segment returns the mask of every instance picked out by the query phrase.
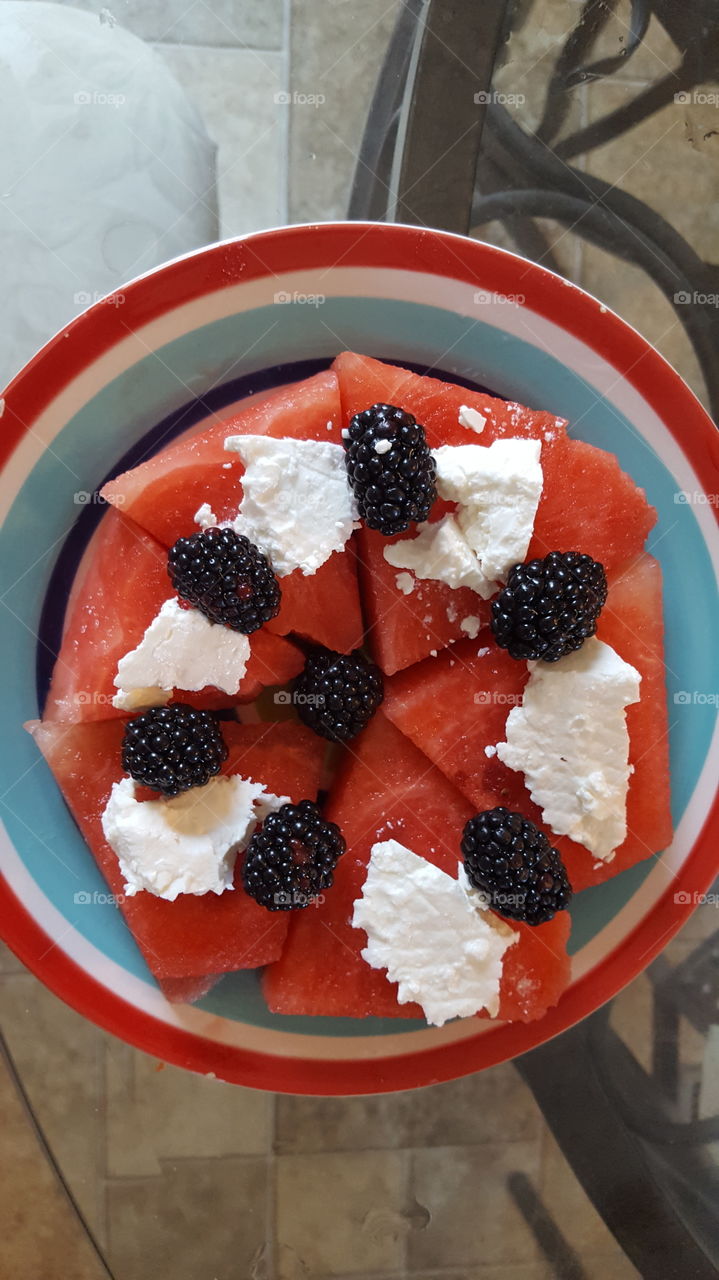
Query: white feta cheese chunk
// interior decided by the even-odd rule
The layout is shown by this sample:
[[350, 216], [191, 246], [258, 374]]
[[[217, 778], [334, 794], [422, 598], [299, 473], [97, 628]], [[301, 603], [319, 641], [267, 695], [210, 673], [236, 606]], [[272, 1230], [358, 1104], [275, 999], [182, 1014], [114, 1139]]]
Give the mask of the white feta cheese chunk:
[[459, 424], [480, 434], [484, 429], [487, 420], [485, 416], [478, 411], [468, 406], [461, 405], [459, 411], [458, 418]]
[[384, 558], [394, 567], [411, 570], [418, 579], [432, 579], [442, 581], [452, 588], [469, 587], [485, 597], [492, 593], [485, 577], [454, 516], [448, 513], [438, 521], [426, 525], [414, 539], [407, 539], [390, 544], [384, 548]]
[[458, 879], [454, 878], [391, 838], [374, 844], [362, 896], [354, 902], [353, 927], [365, 930], [369, 941], [361, 954], [370, 967], [387, 970], [388, 981], [399, 983], [398, 997], [399, 1003], [419, 1002], [429, 1023], [440, 1026], [452, 1017], [469, 1017], [484, 1009], [495, 1018], [499, 1008], [500, 985], [504, 952], [517, 941], [518, 934], [488, 909], [484, 897], [470, 886], [463, 868], [458, 862]]
[[441, 497], [460, 504], [456, 519], [468, 544], [476, 556], [485, 579], [492, 583], [505, 579], [511, 567], [525, 559], [534, 526], [534, 521], [543, 486], [543, 476], [540, 461], [541, 444], [538, 440], [499, 439], [488, 446], [476, 445], [443, 446], [433, 451], [437, 472], [437, 489]]
[[595, 638], [589, 638], [580, 649], [555, 663], [529, 662], [530, 678], [524, 690], [522, 705], [511, 710], [506, 723], [506, 741], [497, 744], [497, 757], [512, 769], [523, 772], [533, 801], [542, 808], [544, 820], [556, 834], [570, 836], [600, 859], [609, 862], [627, 835], [626, 804], [629, 776], [629, 739], [624, 708], [639, 700], [641, 675], [609, 646]]
[[343, 447], [332, 442], [273, 438], [263, 436], [237, 435], [225, 439], [225, 448], [239, 454], [245, 466], [242, 503], [233, 527], [252, 541], [269, 557], [276, 573], [282, 577], [299, 568], [304, 575], [313, 575], [335, 551], [343, 550], [358, 520], [357, 507], [348, 481]]
[[395, 582], [397, 589], [407, 596], [413, 592], [415, 584], [415, 580], [412, 574], [406, 572], [396, 574]]
[[249, 637], [221, 625], [213, 624], [198, 609], [182, 607], [175, 597], [164, 603], [137, 647], [120, 659], [114, 682], [119, 691], [112, 704], [124, 710], [167, 702], [174, 688], [193, 692], [211, 684], [229, 694], [235, 694], [245, 673], [250, 654]]
[[475, 639], [481, 627], [481, 622], [479, 617], [475, 615], [469, 615], [460, 622], [460, 629], [467, 634], [468, 638]]
[[195, 523], [203, 530], [217, 526], [217, 519], [208, 502], [204, 502], [198, 509], [193, 518]]
[[389, 439], [377, 439], [374, 444], [374, 451], [380, 456], [385, 454], [391, 450], [392, 444]]
[[103, 834], [118, 857], [126, 894], [131, 897], [143, 890], [171, 901], [181, 894], [221, 893], [233, 887], [234, 866], [238, 851], [245, 848], [254, 831], [267, 812], [277, 809], [287, 799], [266, 793], [262, 785], [238, 776], [212, 778], [205, 786], [193, 788], [171, 799], [137, 801], [135, 781], [126, 777], [114, 784], [102, 818]]

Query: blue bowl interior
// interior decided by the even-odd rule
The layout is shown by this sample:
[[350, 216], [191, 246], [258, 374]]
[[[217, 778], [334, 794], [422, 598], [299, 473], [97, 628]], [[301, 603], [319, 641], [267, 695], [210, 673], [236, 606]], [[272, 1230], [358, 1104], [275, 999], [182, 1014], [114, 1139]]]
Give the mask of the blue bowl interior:
[[[0, 596], [4, 604], [5, 669], [13, 671], [0, 708], [0, 762], [5, 779], [1, 813], [13, 842], [32, 878], [70, 925], [130, 973], [152, 981], [118, 909], [110, 902], [77, 903], [76, 894], [102, 895], [107, 886], [22, 722], [39, 715], [59, 644], [67, 595], [77, 564], [104, 508], [90, 499], [105, 480], [150, 455], [201, 418], [247, 394], [301, 377], [326, 366], [342, 345], [551, 411], [569, 419], [576, 436], [615, 453], [622, 467], [644, 487], [660, 518], [648, 541], [664, 570], [667, 679], [672, 722], [670, 733], [673, 817], [678, 824], [701, 771], [713, 728], [715, 707], [696, 700], [685, 706], [674, 696], [683, 690], [711, 690], [714, 682], [711, 638], [718, 633], [719, 613], [710, 558], [691, 505], [676, 501], [677, 482], [654, 450], [608, 400], [554, 357], [482, 322], [472, 322], [438, 308], [367, 298], [328, 298], [321, 308], [285, 307], [277, 324], [277, 309], [268, 307], [213, 322], [162, 347], [160, 360], [151, 354], [110, 383], [66, 424], [25, 481], [0, 532]], [[423, 1024], [401, 1020], [312, 1019], [271, 1016], [263, 1003], [256, 972], [227, 975], [200, 1006], [234, 1020], [307, 1034], [360, 1035], [410, 1031]], [[654, 864], [651, 860], [574, 899], [571, 951], [581, 949], [638, 890]], [[236, 379], [237, 352], [252, 348], [252, 366]]]

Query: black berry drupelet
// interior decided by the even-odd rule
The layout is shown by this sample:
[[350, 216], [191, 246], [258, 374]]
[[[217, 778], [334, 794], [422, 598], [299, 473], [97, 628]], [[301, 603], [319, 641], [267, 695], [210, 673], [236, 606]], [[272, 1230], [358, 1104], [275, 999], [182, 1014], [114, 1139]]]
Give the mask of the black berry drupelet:
[[492, 629], [498, 644], [516, 659], [554, 661], [581, 647], [584, 640], [595, 633], [598, 618], [607, 597], [607, 583], [603, 566], [588, 555], [578, 552], [555, 553], [518, 565], [510, 571], [507, 584], [492, 603]]
[[550, 919], [558, 911], [568, 906], [572, 893], [565, 868], [559, 854], [546, 837], [532, 822], [501, 806], [478, 814], [465, 825], [461, 846], [467, 876], [472, 884], [487, 895], [491, 907], [500, 915], [537, 926]]
[[389, 537], [407, 531], [411, 524], [426, 520], [437, 495], [434, 462], [426, 440], [424, 429], [412, 415], [395, 406], [378, 403], [354, 416], [349, 423], [348, 435], [344, 440], [348, 476], [356, 498], [360, 514], [368, 527]]
[[311, 652], [306, 661], [304, 670], [294, 683], [294, 699], [300, 719], [317, 734], [334, 742], [350, 741], [365, 727], [383, 700], [385, 694], [380, 670], [358, 652], [346, 655], [327, 649], [318, 649]]
[[168, 571], [174, 588], [181, 597], [197, 608], [212, 622], [248, 635], [254, 632], [279, 612], [281, 595], [280, 586], [268, 560], [250, 540], [229, 528], [211, 528], [176, 541], [168, 555]]
[[209, 712], [180, 703], [168, 706], [152, 708], [129, 722], [124, 732], [122, 748], [122, 766], [134, 780], [167, 796], [174, 796], [191, 788], [205, 785], [218, 771], [229, 753], [216, 717]]
[[316, 804], [308, 799], [296, 804], [286, 804], [266, 818], [261, 829], [253, 835], [247, 849], [242, 873], [243, 883], [247, 893], [268, 910], [290, 910], [306, 907], [324, 890], [332, 886], [334, 869], [346, 846], [339, 827], [323, 819]]

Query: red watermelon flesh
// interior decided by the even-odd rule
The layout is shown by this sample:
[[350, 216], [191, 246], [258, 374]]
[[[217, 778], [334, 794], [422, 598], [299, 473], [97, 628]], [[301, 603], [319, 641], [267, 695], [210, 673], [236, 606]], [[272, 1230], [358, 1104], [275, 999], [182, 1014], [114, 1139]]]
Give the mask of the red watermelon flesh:
[[235, 434], [267, 435], [276, 438], [311, 439], [339, 443], [341, 427], [337, 377], [328, 371], [275, 391], [268, 397], [251, 403], [231, 417], [219, 418], [210, 426], [189, 434], [105, 485], [101, 493], [107, 501], [119, 507], [165, 546], [171, 546], [177, 538], [198, 531], [193, 517], [203, 502], [208, 502], [219, 521], [235, 518], [242, 496], [241, 480], [244, 468], [238, 454], [224, 450], [224, 439]]
[[[536, 411], [352, 353], [342, 353], [333, 364], [339, 377], [344, 421], [375, 402], [397, 403], [424, 424], [430, 446], [469, 443], [488, 445], [500, 437], [540, 438], [544, 485], [528, 556], [541, 556], [552, 550], [583, 550], [602, 562], [608, 572], [640, 553], [657, 516], [642, 492], [620, 469], [615, 457], [583, 442], [567, 438], [564, 421], [544, 411]], [[440, 583], [418, 583], [408, 598], [397, 588], [397, 571], [383, 559], [387, 539], [363, 529], [358, 536], [363, 594], [374, 655], [386, 674], [393, 674], [464, 635], [459, 622], [469, 614], [485, 619], [488, 607], [471, 591], [453, 591]], [[481, 435], [458, 424], [460, 405], [477, 409], [487, 420]], [[415, 597], [421, 589], [426, 607]]]
[[[263, 989], [269, 1008], [277, 1013], [334, 1016], [423, 1017], [419, 1006], [397, 1004], [395, 984], [388, 983], [385, 972], [372, 969], [360, 956], [367, 936], [350, 925], [354, 902], [361, 892], [373, 842], [393, 837], [446, 871], [456, 874], [462, 828], [473, 812], [467, 801], [380, 712], [374, 718], [345, 758], [328, 803], [326, 816], [340, 825], [348, 846], [338, 865], [334, 884], [320, 905], [295, 915], [282, 956], [263, 976]], [[506, 966], [502, 982], [500, 1016], [533, 1021], [557, 1001], [569, 978], [569, 963], [565, 952], [570, 919], [565, 913], [535, 930], [520, 929], [520, 940], [512, 949], [512, 964]]]
[[213, 974], [182, 978], [168, 977], [158, 979], [158, 983], [163, 994], [169, 1003], [195, 1003], [209, 993], [219, 980], [219, 975]]
[[[194, 517], [200, 506], [207, 501], [219, 522], [236, 516], [242, 497], [241, 479], [244, 468], [237, 454], [224, 450], [224, 439], [233, 434], [250, 434], [341, 443], [340, 407], [336, 374], [328, 371], [286, 387], [203, 430], [179, 440], [145, 462], [107, 483], [101, 494], [165, 546], [170, 547], [178, 537], [198, 532]], [[363, 624], [353, 555], [337, 552], [314, 575], [304, 576], [299, 570], [282, 580], [282, 606], [278, 616], [267, 628], [283, 636], [292, 632], [347, 653], [362, 642]]]
[[[135, 647], [172, 590], [166, 567], [166, 550], [118, 511], [107, 511], [81, 565], [69, 600], [64, 635], [54, 671], [45, 710], [45, 719], [73, 722], [121, 717], [121, 713], [110, 703], [116, 691], [113, 681], [120, 658]], [[264, 685], [283, 684], [302, 669], [303, 656], [288, 640], [262, 629], [251, 638], [251, 656], [238, 694], [231, 696], [211, 688], [195, 693], [177, 692], [176, 699], [211, 708], [253, 700]]]
[[[471, 801], [477, 811], [501, 805], [521, 812], [542, 827], [541, 812], [528, 795], [522, 772], [511, 770], [494, 756], [488, 758], [483, 749], [502, 740], [508, 712], [519, 703], [528, 676], [526, 664], [512, 660], [487, 633], [473, 642], [466, 642], [387, 681], [384, 713], [440, 768]], [[612, 877], [622, 870], [665, 848], [671, 837], [666, 698], [662, 652], [661, 569], [653, 558], [645, 554], [611, 581], [608, 600], [599, 622], [598, 634], [642, 675], [641, 702], [627, 709], [632, 773], [627, 800], [628, 836], [611, 862], [599, 862], [583, 847], [544, 828], [565, 859], [572, 885], [577, 891]]]
[[[199, 980], [198, 976], [261, 966], [278, 958], [288, 926], [284, 913], [269, 913], [246, 895], [239, 882], [239, 866], [235, 889], [221, 894], [182, 895], [172, 903], [143, 891], [121, 902], [121, 911], [150, 969], [158, 978]], [[73, 725], [34, 721], [28, 726], [47, 761], [71, 811], [113, 893], [122, 896], [123, 883], [116, 856], [104, 838], [100, 820], [113, 783], [122, 778], [120, 752], [124, 723], [116, 720]], [[248, 725], [225, 723], [222, 728], [230, 751], [223, 773], [242, 775], [262, 783], [274, 794], [288, 794], [294, 800], [316, 797], [324, 748], [316, 737], [302, 726], [292, 723]]]

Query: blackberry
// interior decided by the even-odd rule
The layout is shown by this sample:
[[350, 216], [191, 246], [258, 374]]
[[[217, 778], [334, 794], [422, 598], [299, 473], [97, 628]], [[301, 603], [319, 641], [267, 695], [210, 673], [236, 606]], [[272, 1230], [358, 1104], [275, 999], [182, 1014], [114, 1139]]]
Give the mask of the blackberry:
[[479, 813], [465, 825], [461, 845], [466, 872], [471, 883], [487, 895], [491, 907], [500, 915], [533, 925], [538, 925], [552, 918], [556, 912], [567, 907], [572, 897], [572, 890], [561, 857], [542, 831], [520, 814], [499, 807]]
[[578, 552], [554, 552], [542, 558], [517, 565], [510, 571], [506, 585], [493, 602], [491, 624], [497, 643], [508, 651], [512, 658], [553, 662], [570, 652], [579, 649], [586, 638], [594, 635], [598, 618], [607, 597], [607, 583], [603, 566], [588, 555]]
[[230, 528], [211, 528], [177, 540], [169, 552], [168, 571], [174, 588], [181, 597], [197, 608], [213, 623], [221, 624], [248, 636], [279, 613], [281, 593], [279, 584], [268, 560], [249, 539]]
[[333, 742], [350, 741], [365, 727], [383, 700], [384, 692], [382, 677], [378, 668], [358, 652], [346, 655], [327, 649], [317, 649], [308, 656], [303, 671], [294, 684], [294, 699], [300, 719], [317, 734]]
[[406, 531], [412, 523], [426, 520], [437, 495], [435, 480], [435, 464], [427, 444], [424, 429], [412, 415], [395, 406], [378, 403], [354, 416], [349, 423], [348, 436], [344, 441], [348, 476], [356, 498], [360, 514], [369, 528], [380, 531], [384, 536], [392, 536]]
[[122, 742], [122, 764], [124, 769], [136, 781], [169, 796], [174, 796], [191, 788], [204, 785], [219, 772], [228, 751], [216, 717], [209, 712], [180, 703], [164, 707], [154, 707], [127, 723]]
[[247, 849], [242, 873], [243, 883], [247, 893], [268, 910], [291, 910], [307, 907], [323, 890], [332, 886], [334, 869], [346, 846], [338, 826], [323, 819], [316, 804], [308, 799], [296, 804], [285, 803], [278, 811], [267, 816], [261, 829], [252, 836]]

